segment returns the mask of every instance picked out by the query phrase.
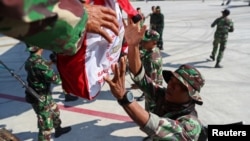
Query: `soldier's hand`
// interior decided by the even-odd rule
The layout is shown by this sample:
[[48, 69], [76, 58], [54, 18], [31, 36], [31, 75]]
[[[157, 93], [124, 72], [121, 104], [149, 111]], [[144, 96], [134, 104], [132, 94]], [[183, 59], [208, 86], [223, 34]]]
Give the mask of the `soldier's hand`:
[[[146, 30], [146, 26], [145, 25], [140, 28], [139, 23], [140, 22], [134, 23], [133, 23], [132, 19], [128, 18], [128, 20], [127, 24], [125, 23], [124, 22], [125, 30], [125, 35], [124, 35], [128, 45], [130, 47], [138, 46], [139, 48], [139, 44], [142, 39], [144, 34]], [[132, 35], [134, 36], [131, 36]]]
[[92, 5], [84, 4], [84, 8], [85, 7], [88, 14], [87, 28], [87, 32], [96, 33], [101, 35], [102, 36], [110, 43], [112, 42], [112, 38], [109, 35], [103, 28], [104, 27], [108, 29], [109, 29], [115, 33], [115, 35], [118, 35], [119, 31], [119, 24], [116, 16], [116, 12], [110, 8], [98, 5]]
[[112, 65], [111, 67], [114, 74], [114, 76], [112, 80], [107, 76], [108, 77], [104, 77], [104, 80], [109, 84], [110, 88], [111, 91], [114, 96], [118, 99], [122, 99], [124, 95], [126, 90], [125, 85], [125, 81], [126, 65], [126, 61], [125, 63], [126, 58], [127, 57], [123, 56], [120, 61], [120, 65], [116, 64], [118, 63]]

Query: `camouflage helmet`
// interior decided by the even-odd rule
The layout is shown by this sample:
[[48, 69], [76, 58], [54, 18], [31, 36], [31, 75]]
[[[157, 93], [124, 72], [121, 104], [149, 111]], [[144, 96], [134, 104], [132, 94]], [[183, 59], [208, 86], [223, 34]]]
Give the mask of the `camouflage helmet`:
[[168, 83], [171, 77], [171, 76], [175, 76], [181, 83], [185, 85], [188, 90], [189, 95], [197, 104], [202, 105], [203, 103], [202, 99], [199, 94], [201, 89], [203, 86], [205, 82], [204, 78], [198, 70], [194, 67], [190, 65], [184, 64], [185, 65], [181, 65], [175, 72], [165, 70], [161, 73], [163, 73], [164, 80]]
[[150, 29], [151, 30], [146, 30], [143, 39], [142, 37], [142, 41], [146, 41], [157, 40], [155, 41], [159, 40], [160, 35], [159, 34], [157, 31]]

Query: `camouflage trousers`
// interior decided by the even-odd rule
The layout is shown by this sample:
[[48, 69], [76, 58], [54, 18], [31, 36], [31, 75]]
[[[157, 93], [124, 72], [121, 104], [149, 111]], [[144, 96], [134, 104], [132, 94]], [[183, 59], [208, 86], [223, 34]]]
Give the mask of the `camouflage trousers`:
[[222, 60], [224, 53], [225, 47], [226, 49], [227, 40], [218, 38], [215, 38], [213, 42], [213, 49], [211, 55], [215, 58], [217, 53], [218, 47], [219, 45], [219, 50], [217, 58], [216, 57], [217, 62], [220, 62]]
[[33, 109], [37, 115], [38, 121], [38, 126], [39, 132], [38, 137], [38, 141], [50, 141], [51, 135], [51, 130], [60, 126], [61, 122], [60, 116], [60, 112], [58, 107], [54, 100], [53, 101], [52, 95], [48, 94], [50, 95], [41, 96], [46, 100], [43, 102], [39, 102], [35, 104], [32, 104]]

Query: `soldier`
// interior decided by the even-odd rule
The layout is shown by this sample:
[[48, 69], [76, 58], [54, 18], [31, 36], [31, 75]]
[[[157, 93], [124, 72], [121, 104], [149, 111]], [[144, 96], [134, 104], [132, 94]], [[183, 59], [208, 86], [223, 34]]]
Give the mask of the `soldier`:
[[152, 29], [151, 27], [153, 26], [150, 24], [154, 23], [152, 22], [152, 18], [151, 18], [153, 14], [154, 12], [155, 14], [156, 9], [155, 11], [155, 6], [152, 6], [151, 9], [152, 12], [147, 15], [146, 18], [150, 17], [150, 23], [149, 21], [150, 25], [149, 27]]
[[160, 6], [156, 6], [155, 12], [151, 15], [150, 20], [151, 29], [156, 30], [160, 35], [159, 42], [158, 40], [157, 47], [161, 50], [163, 50], [163, 41], [162, 37], [164, 26], [164, 16], [161, 12]]
[[222, 11], [222, 16], [216, 19], [211, 25], [211, 27], [217, 26], [216, 30], [214, 34], [213, 49], [211, 53], [210, 57], [214, 62], [216, 54], [218, 49], [218, 45], [220, 44], [219, 51], [216, 61], [217, 61], [215, 67], [216, 68], [221, 68], [222, 66], [221, 67], [220, 63], [223, 57], [224, 51], [225, 51], [228, 37], [228, 33], [234, 31], [234, 25], [232, 20], [228, 18], [228, 16], [230, 13], [231, 12], [227, 9], [226, 9]]
[[143, 14], [140, 7], [137, 7], [136, 9], [139, 15], [140, 14], [142, 18], [140, 21], [140, 26], [142, 27], [144, 25], [145, 19], [144, 12]]
[[[162, 85], [163, 78], [162, 75], [162, 58], [160, 53], [159, 48], [156, 47], [158, 39], [159, 39], [159, 35], [156, 31], [152, 30], [147, 30], [141, 42], [140, 50], [141, 58], [142, 63], [145, 69], [146, 74], [157, 84]], [[149, 104], [147, 99], [146, 98], [145, 105], [145, 109], [149, 111], [150, 111], [151, 108], [149, 108], [155, 105], [153, 104]], [[140, 101], [144, 100], [145, 96], [144, 93], [136, 100]]]
[[60, 84], [61, 84], [61, 80], [59, 76], [50, 67], [51, 63], [46, 60], [42, 58], [43, 49], [39, 48], [35, 46], [31, 46], [26, 49], [30, 52], [30, 57], [26, 60], [25, 65], [25, 69], [27, 72], [27, 80], [28, 84], [31, 88], [37, 92], [44, 101], [43, 102], [39, 101], [26, 91], [26, 101], [32, 105], [33, 109], [37, 115], [38, 123], [38, 127], [39, 131], [38, 136], [38, 141], [49, 141], [51, 137], [51, 131], [54, 127], [55, 129], [55, 136], [56, 138], [70, 131], [72, 127], [68, 127], [62, 128], [61, 125], [60, 112], [58, 107], [55, 101], [53, 100], [52, 95], [50, 88], [51, 88], [51, 83]]
[[204, 85], [204, 79], [198, 70], [192, 66], [188, 65], [182, 65], [175, 71], [163, 71], [163, 77], [167, 84], [167, 89], [156, 84], [145, 74], [145, 70], [141, 63], [139, 51], [139, 43], [146, 29], [145, 25], [140, 31], [137, 25], [133, 24], [130, 20], [128, 27], [127, 25], [125, 29], [125, 37], [129, 46], [128, 53], [129, 67], [132, 79], [139, 87], [139, 88], [155, 101], [156, 105], [151, 113], [145, 110], [134, 100], [133, 95], [130, 91], [126, 92], [125, 85], [125, 58], [122, 58], [120, 65], [116, 64], [112, 66], [114, 77], [112, 80], [107, 77], [104, 78], [109, 85], [112, 93], [118, 101], [118, 102], [135, 122], [139, 125], [141, 130], [148, 134], [153, 140], [175, 140], [182, 141], [186, 140], [191, 141], [197, 141], [201, 131], [202, 125], [198, 118], [197, 113], [195, 108], [195, 104], [202, 105], [203, 102], [199, 94], [202, 86]]

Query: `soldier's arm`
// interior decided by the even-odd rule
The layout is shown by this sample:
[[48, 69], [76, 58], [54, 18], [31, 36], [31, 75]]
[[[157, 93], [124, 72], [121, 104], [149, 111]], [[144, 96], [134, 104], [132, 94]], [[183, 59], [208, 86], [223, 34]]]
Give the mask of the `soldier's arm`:
[[158, 48], [155, 47], [153, 50], [152, 54], [151, 55], [152, 72], [151, 75], [152, 80], [157, 84], [161, 85], [163, 80], [162, 73], [162, 57], [160, 52]]
[[55, 71], [49, 66], [45, 60], [42, 61], [44, 62], [40, 62], [42, 63], [36, 65], [36, 67], [40, 69], [43, 75], [44, 79], [46, 82], [50, 82], [56, 84], [61, 84], [61, 79], [59, 75], [60, 74], [55, 73]]
[[211, 25], [212, 29], [215, 25], [217, 25], [219, 18], [217, 18]]
[[234, 32], [234, 25], [232, 20], [230, 20], [229, 31], [230, 32]]
[[162, 23], [163, 29], [165, 24], [164, 21], [164, 15], [162, 13]]
[[154, 68], [156, 75], [155, 73], [155, 77], [156, 77], [154, 81], [155, 81], [156, 84], [162, 85], [163, 80], [162, 71], [162, 60], [160, 57], [159, 60], [158, 58], [154, 64]]
[[[187, 140], [192, 141], [197, 140], [201, 131], [201, 126], [200, 122], [196, 119], [192, 118], [189, 117], [191, 116], [184, 116], [175, 120], [174, 120], [167, 118], [163, 118], [156, 115], [152, 113], [150, 113], [149, 119], [145, 125], [146, 126], [142, 126], [141, 129], [143, 131], [150, 136], [151, 136], [155, 139], [159, 139], [164, 140], [164, 139], [169, 140]], [[189, 127], [191, 128], [186, 128]]]

